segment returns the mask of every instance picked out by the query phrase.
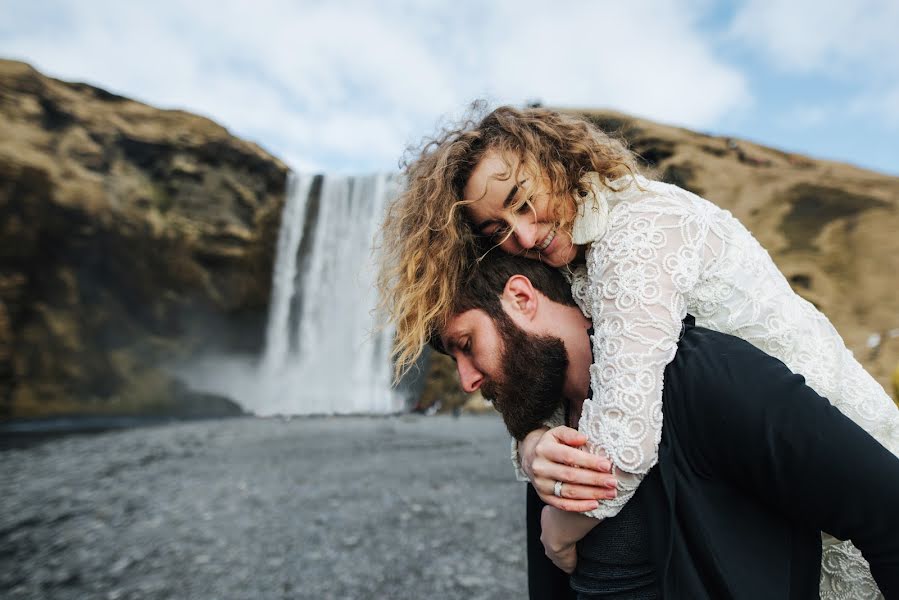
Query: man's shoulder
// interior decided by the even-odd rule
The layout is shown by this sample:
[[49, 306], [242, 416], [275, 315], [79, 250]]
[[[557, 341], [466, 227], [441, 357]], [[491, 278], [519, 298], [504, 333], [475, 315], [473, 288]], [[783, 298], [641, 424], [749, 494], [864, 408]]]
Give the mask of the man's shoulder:
[[685, 322], [675, 356], [669, 366], [672, 375], [676, 374], [680, 380], [688, 383], [692, 389], [730, 393], [750, 387], [754, 388], [772, 383], [772, 377], [776, 380], [792, 374], [783, 362], [740, 338]]

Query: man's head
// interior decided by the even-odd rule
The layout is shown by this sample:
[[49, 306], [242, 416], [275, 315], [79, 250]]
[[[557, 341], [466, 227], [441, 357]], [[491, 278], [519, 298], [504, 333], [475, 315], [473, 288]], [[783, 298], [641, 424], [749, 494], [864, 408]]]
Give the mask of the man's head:
[[470, 392], [480, 389], [486, 398], [493, 400], [513, 437], [520, 439], [539, 426], [557, 410], [563, 400], [569, 361], [565, 338], [579, 333], [584, 338], [584, 320], [571, 298], [569, 284], [560, 272], [539, 262], [492, 251], [471, 269], [455, 297], [453, 315], [442, 330], [431, 339], [432, 346], [455, 359], [463, 390]]

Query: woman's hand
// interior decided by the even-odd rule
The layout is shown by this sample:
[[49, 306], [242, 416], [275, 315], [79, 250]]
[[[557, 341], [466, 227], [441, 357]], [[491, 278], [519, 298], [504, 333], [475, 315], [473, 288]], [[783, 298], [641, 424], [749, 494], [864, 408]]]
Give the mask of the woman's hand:
[[[611, 463], [607, 458], [592, 454], [579, 448], [587, 443], [586, 436], [569, 427], [561, 426], [548, 430], [544, 428], [533, 431], [520, 442], [519, 450], [522, 467], [541, 499], [547, 504], [561, 510], [572, 512], [585, 512], [599, 507], [597, 500], [613, 498], [617, 495], [617, 480], [611, 472]], [[561, 482], [561, 497], [554, 495], [555, 482]]]
[[569, 574], [574, 571], [577, 563], [576, 543], [600, 523], [600, 520], [559, 510], [547, 505], [541, 512], [541, 539], [547, 557], [559, 568]]

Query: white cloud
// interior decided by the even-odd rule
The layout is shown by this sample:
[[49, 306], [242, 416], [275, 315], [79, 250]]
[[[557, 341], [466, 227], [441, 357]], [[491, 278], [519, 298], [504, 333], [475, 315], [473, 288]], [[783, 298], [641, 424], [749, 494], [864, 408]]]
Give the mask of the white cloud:
[[895, 0], [863, 0], [822, 2], [818, 0], [748, 0], [735, 15], [730, 32], [732, 37], [743, 42], [767, 59], [773, 67], [784, 72], [818, 76], [830, 81], [852, 86], [856, 90], [854, 99], [848, 103], [857, 117], [879, 119], [895, 128], [899, 122], [896, 115], [899, 108], [896, 92], [899, 86], [899, 3]]
[[886, 71], [894, 77], [899, 71], [899, 3], [894, 0], [857, 0], [849, 1], [793, 0], [786, 2], [778, 0], [748, 0], [737, 13], [732, 24], [732, 34], [767, 55], [772, 64], [786, 70], [829, 73], [838, 76], [848, 76], [860, 70], [866, 74]]
[[668, 0], [649, 3], [595, 2], [591, 3], [519, 1], [481, 3], [465, 0], [425, 4], [404, 0], [379, 3], [266, 0], [250, 3], [237, 0], [131, 2], [58, 0], [41, 4], [5, 3], [2, 8], [8, 24], [0, 27], [0, 53], [25, 59], [54, 76], [89, 81], [161, 106], [185, 108], [214, 118], [238, 134], [249, 137], [297, 165], [324, 165], [331, 169], [393, 169], [406, 143], [432, 132], [438, 116], [461, 109], [475, 96], [517, 103], [536, 98], [553, 105], [606, 106], [673, 123], [709, 129], [722, 116], [747, 106], [751, 99], [743, 74], [717, 57], [713, 47], [697, 33], [695, 23], [707, 7], [706, 0]]

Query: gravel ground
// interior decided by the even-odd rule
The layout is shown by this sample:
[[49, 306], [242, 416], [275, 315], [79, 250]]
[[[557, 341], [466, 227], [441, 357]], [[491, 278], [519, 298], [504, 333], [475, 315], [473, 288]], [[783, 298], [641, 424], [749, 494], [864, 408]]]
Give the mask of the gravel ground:
[[372, 598], [503, 599], [525, 597], [524, 488], [514, 480], [508, 458], [508, 437], [498, 416], [404, 416], [387, 418], [230, 419], [150, 427], [86, 436], [68, 436], [28, 448], [5, 450], [0, 457], [0, 597], [63, 599], [214, 599], [287, 598], [334, 599]]

